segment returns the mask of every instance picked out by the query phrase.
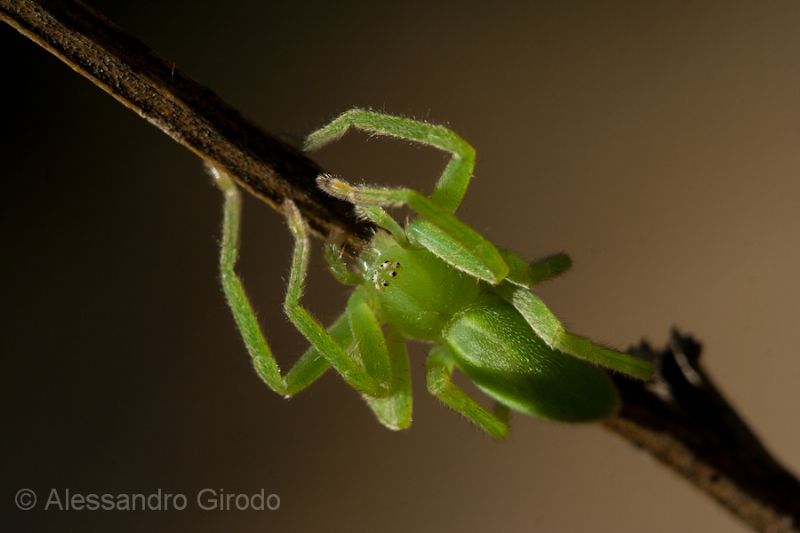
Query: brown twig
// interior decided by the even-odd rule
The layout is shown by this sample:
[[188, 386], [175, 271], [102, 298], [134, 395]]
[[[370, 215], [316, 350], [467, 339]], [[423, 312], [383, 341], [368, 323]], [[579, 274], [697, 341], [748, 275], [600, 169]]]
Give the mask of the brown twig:
[[[208, 89], [187, 78], [171, 64], [157, 57], [149, 48], [82, 3], [60, 0], [0, 0], [1, 18], [213, 166], [225, 168], [241, 186], [279, 211], [283, 198], [293, 198], [318, 234], [323, 236], [335, 229], [341, 230], [354, 250], [368, 239], [370, 226], [355, 219], [351, 206], [322, 194], [314, 182], [321, 169], [301, 152], [257, 128]], [[657, 353], [645, 344], [633, 351], [656, 362], [659, 369], [655, 382], [645, 384], [614, 376], [623, 398], [620, 416], [606, 422], [606, 426], [656, 457], [759, 531], [790, 531], [800, 525], [800, 482], [777, 463], [722, 397], [699, 364], [699, 345], [690, 338], [674, 333], [670, 347]]]
[[605, 422], [606, 427], [644, 448], [660, 461], [688, 480], [758, 531], [793, 531], [800, 523], [800, 481], [775, 460], [722, 395], [699, 362], [701, 346], [692, 338], [673, 331], [669, 345], [662, 351], [654, 350], [644, 342], [628, 351], [654, 362], [658, 371], [652, 383], [633, 382], [619, 375], [613, 377], [623, 398], [620, 415]]
[[214, 93], [181, 73], [173, 64], [158, 57], [145, 45], [84, 4], [67, 0], [0, 0], [0, 18], [52, 53], [73, 69], [210, 164], [225, 169], [244, 188], [279, 211], [284, 198], [290, 197], [302, 210], [317, 235], [326, 235], [334, 228], [341, 229], [350, 245], [357, 248], [369, 235], [369, 226], [357, 220], [349, 204], [328, 197], [314, 185], [321, 168], [293, 147], [262, 131], [225, 103]]

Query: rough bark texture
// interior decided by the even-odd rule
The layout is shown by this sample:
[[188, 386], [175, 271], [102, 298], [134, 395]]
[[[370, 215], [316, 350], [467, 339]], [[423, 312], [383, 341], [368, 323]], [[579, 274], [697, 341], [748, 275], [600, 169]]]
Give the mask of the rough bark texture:
[[622, 409], [617, 417], [606, 422], [607, 427], [641, 447], [759, 531], [794, 531], [800, 523], [800, 481], [776, 461], [721, 394], [699, 362], [701, 347], [693, 338], [673, 331], [669, 345], [661, 351], [653, 350], [646, 342], [628, 351], [653, 361], [658, 369], [655, 380], [648, 384], [630, 381], [619, 375], [613, 376], [622, 396]]
[[[157, 57], [149, 48], [88, 7], [78, 2], [51, 0], [0, 0], [0, 17], [47, 50], [210, 164], [226, 169], [240, 185], [278, 210], [284, 198], [294, 199], [318, 235], [325, 236], [335, 229], [341, 230], [354, 250], [369, 237], [370, 226], [355, 219], [351, 206], [321, 193], [314, 181], [322, 169], [295, 148], [260, 130], [209, 90], [184, 76], [175, 66]], [[605, 426], [645, 450], [734, 513], [757, 531], [790, 531], [800, 527], [800, 482], [774, 459], [717, 390], [699, 363], [700, 347], [692, 338], [674, 332], [669, 347], [659, 352], [643, 344], [631, 351], [654, 361], [659, 371], [653, 383], [632, 382], [620, 376], [614, 377], [624, 400], [619, 416], [606, 422]]]
[[145, 45], [84, 4], [58, 0], [1, 0], [0, 15], [4, 21], [47, 50], [123, 104], [210, 164], [225, 169], [244, 188], [279, 211], [283, 198], [292, 198], [302, 210], [317, 235], [327, 235], [335, 226], [343, 231], [352, 246], [358, 246], [369, 236], [369, 226], [357, 221], [349, 204], [329, 197], [314, 185], [321, 168], [297, 149], [261, 130], [224, 102], [213, 92], [183, 75], [175, 65], [158, 57]]

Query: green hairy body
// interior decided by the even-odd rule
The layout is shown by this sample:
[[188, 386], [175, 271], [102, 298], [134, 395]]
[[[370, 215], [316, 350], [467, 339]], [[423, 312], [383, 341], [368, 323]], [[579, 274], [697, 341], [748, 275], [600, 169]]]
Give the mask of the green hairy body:
[[613, 414], [617, 405], [616, 392], [608, 376], [600, 368], [552, 349], [533, 333], [527, 322], [513, 306], [494, 294], [490, 284], [454, 269], [423, 248], [402, 246], [385, 233], [379, 233], [373, 239], [364, 270], [364, 289], [380, 323], [392, 323], [405, 338], [434, 342], [447, 347], [459, 369], [489, 396], [507, 406], [524, 413], [564, 421], [596, 420]]
[[[312, 150], [341, 137], [351, 127], [430, 145], [453, 154], [430, 197], [409, 189], [356, 186], [324, 174], [317, 179], [320, 186], [330, 194], [353, 203], [359, 214], [380, 228], [354, 261], [346, 262], [335, 236], [326, 243], [325, 256], [331, 272], [340, 282], [354, 287], [344, 313], [326, 329], [300, 303], [309, 254], [308, 230], [296, 206], [288, 199], [283, 206], [296, 243], [284, 309], [291, 321], [312, 345], [285, 376], [281, 371], [260, 328], [235, 270], [240, 212], [240, 196], [230, 177], [213, 169], [218, 185], [226, 196], [221, 261], [223, 289], [258, 374], [273, 391], [288, 397], [300, 392], [331, 368], [363, 396], [381, 423], [392, 429], [405, 429], [411, 424], [412, 402], [406, 342], [411, 339], [432, 344], [427, 363], [428, 390], [494, 438], [507, 436], [509, 410], [547, 419], [568, 422], [596, 421], [615, 414], [619, 397], [604, 367], [644, 380], [652, 374], [652, 365], [569, 332], [530, 288], [567, 270], [572, 262], [562, 253], [530, 263], [513, 253], [498, 248], [454, 216], [472, 175], [476, 153], [464, 140], [444, 127], [355, 108], [309, 136], [305, 149]], [[453, 383], [451, 374], [458, 369], [496, 403], [492, 410], [483, 407]], [[403, 228], [383, 208], [406, 205], [418, 216]]]

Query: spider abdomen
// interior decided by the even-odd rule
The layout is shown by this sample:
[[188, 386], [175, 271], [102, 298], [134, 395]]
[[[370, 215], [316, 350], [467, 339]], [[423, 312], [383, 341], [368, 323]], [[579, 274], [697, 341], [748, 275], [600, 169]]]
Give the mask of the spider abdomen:
[[459, 314], [444, 331], [444, 340], [455, 358], [458, 368], [489, 396], [515, 410], [548, 419], [575, 422], [602, 419], [615, 413], [619, 402], [617, 392], [605, 370], [550, 348], [535, 334], [522, 316], [513, 306], [496, 296], [487, 293], [478, 303]]

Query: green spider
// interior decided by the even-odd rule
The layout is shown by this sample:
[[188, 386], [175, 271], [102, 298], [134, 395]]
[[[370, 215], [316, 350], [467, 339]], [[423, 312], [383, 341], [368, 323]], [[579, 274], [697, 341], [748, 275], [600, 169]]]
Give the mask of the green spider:
[[[650, 363], [599, 345], [567, 331], [530, 287], [566, 271], [572, 263], [566, 254], [557, 254], [530, 264], [511, 252], [498, 248], [454, 216], [472, 177], [476, 151], [459, 136], [445, 127], [354, 108], [310, 135], [304, 146], [309, 152], [343, 136], [350, 127], [433, 146], [453, 154], [430, 197], [409, 189], [355, 186], [327, 175], [318, 176], [318, 185], [329, 194], [353, 203], [357, 212], [380, 228], [352, 264], [345, 263], [339, 241], [329, 238], [324, 251], [330, 271], [339, 282], [355, 287], [342, 314], [326, 329], [300, 304], [309, 255], [308, 228], [294, 203], [287, 199], [283, 206], [295, 244], [284, 309], [290, 321], [312, 345], [284, 376], [270, 349], [235, 270], [240, 218], [240, 195], [231, 178], [214, 170], [217, 185], [225, 193], [224, 218], [220, 265], [224, 293], [259, 377], [275, 392], [288, 398], [300, 392], [333, 367], [366, 401], [382, 424], [394, 430], [407, 428], [411, 424], [412, 401], [406, 340], [417, 340], [434, 344], [427, 361], [427, 390], [493, 437], [502, 438], [508, 434], [509, 409], [547, 419], [572, 422], [595, 421], [615, 414], [619, 402], [616, 389], [603, 367], [645, 380], [654, 372]], [[453, 383], [451, 377], [456, 368], [496, 402], [493, 410], [484, 408]], [[419, 217], [401, 227], [382, 207], [404, 205]]]

